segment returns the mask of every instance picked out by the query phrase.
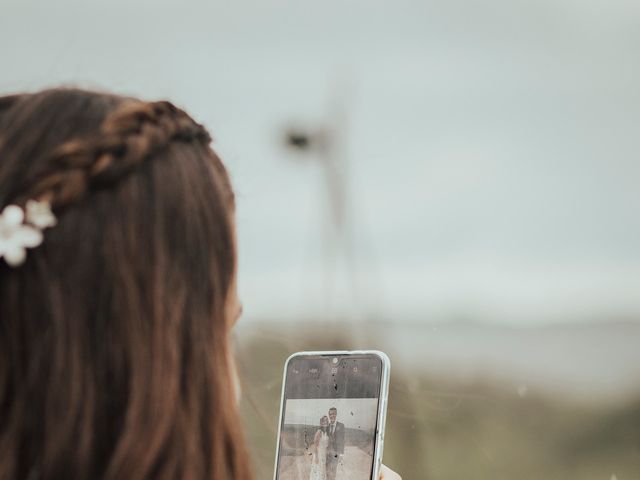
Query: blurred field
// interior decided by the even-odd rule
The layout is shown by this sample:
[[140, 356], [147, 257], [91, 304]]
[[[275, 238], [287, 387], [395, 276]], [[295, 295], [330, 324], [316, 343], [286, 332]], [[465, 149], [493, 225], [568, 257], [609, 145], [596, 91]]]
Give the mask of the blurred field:
[[[399, 471], [405, 480], [563, 479], [608, 480], [640, 479], [640, 396], [628, 395], [614, 402], [578, 402], [559, 395], [533, 393], [524, 387], [514, 388], [512, 383], [487, 376], [454, 381], [446, 379], [446, 372], [438, 376], [426, 372], [418, 365], [412, 370], [393, 367], [387, 434], [385, 445], [385, 463]], [[361, 344], [347, 335], [317, 335], [313, 328], [281, 331], [275, 327], [266, 334], [263, 328], [253, 336], [248, 328], [239, 335], [237, 348], [244, 382], [243, 412], [258, 480], [272, 478], [283, 362], [289, 354], [299, 350], [356, 348]]]

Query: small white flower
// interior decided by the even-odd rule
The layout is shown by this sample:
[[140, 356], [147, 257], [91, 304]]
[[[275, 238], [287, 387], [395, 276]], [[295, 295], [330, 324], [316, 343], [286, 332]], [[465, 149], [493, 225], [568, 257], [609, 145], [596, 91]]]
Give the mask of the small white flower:
[[0, 215], [0, 258], [4, 257], [5, 261], [11, 266], [16, 266], [20, 265], [25, 261], [26, 255], [26, 248], [32, 248], [40, 245], [43, 239], [42, 232], [35, 227], [23, 224], [24, 216], [24, 212], [20, 207], [13, 205], [6, 206]]
[[0, 225], [5, 225], [8, 227], [21, 224], [24, 219], [24, 215], [23, 210], [19, 207], [15, 205], [8, 205], [3, 211], [0, 215]]
[[26, 204], [26, 218], [27, 222], [41, 229], [51, 227], [56, 225], [57, 221], [55, 216], [52, 212], [49, 203], [44, 201], [28, 200]]

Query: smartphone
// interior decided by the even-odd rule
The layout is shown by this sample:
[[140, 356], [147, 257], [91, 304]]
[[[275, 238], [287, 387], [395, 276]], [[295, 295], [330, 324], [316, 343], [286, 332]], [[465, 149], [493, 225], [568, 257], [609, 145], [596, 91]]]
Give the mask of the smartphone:
[[285, 363], [274, 475], [274, 480], [378, 480], [382, 458], [390, 371], [390, 361], [385, 353], [378, 351], [325, 351], [321, 352], [301, 352], [291, 355]]

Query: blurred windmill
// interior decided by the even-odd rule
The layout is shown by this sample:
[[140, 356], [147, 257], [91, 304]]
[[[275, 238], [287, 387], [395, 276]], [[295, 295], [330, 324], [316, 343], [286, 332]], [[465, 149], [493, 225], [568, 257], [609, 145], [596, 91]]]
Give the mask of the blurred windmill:
[[[360, 297], [357, 262], [355, 252], [353, 228], [354, 217], [350, 193], [347, 147], [348, 124], [347, 111], [347, 90], [338, 88], [329, 105], [325, 119], [314, 124], [299, 123], [290, 125], [284, 132], [285, 147], [296, 153], [296, 158], [316, 163], [320, 167], [323, 185], [325, 211], [323, 217], [322, 259], [323, 269], [323, 303], [327, 320], [335, 320], [344, 316], [357, 317], [360, 312]], [[335, 305], [342, 294], [346, 294], [348, 305]], [[349, 311], [338, 311], [338, 309], [347, 307]]]

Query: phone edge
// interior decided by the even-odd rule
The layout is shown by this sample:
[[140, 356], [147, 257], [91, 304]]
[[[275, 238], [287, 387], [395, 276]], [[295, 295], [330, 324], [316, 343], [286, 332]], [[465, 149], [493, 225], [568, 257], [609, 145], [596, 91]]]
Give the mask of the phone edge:
[[280, 410], [278, 418], [278, 424], [274, 464], [273, 480], [277, 480], [278, 466], [278, 459], [280, 444], [282, 421], [282, 417], [284, 409], [284, 397], [287, 368], [290, 361], [297, 356], [316, 355], [372, 354], [378, 356], [382, 362], [382, 375], [378, 408], [378, 415], [377, 430], [373, 462], [372, 476], [371, 480], [378, 480], [381, 466], [384, 447], [384, 436], [386, 428], [386, 421], [389, 391], [390, 373], [391, 363], [387, 354], [378, 350], [356, 350], [352, 351], [307, 351], [295, 352], [288, 357], [285, 362], [283, 372], [283, 376], [280, 400]]

